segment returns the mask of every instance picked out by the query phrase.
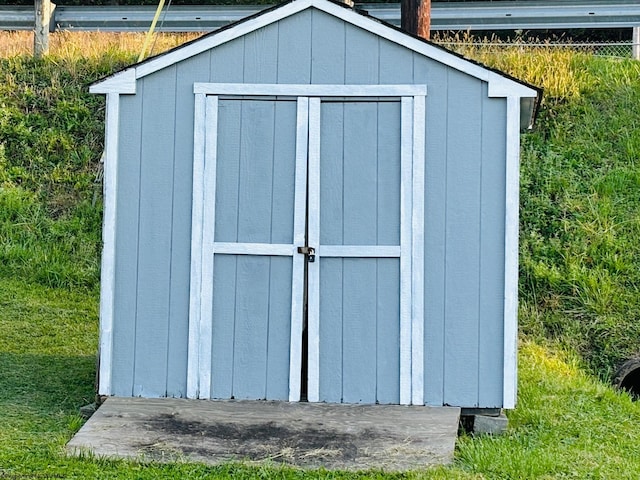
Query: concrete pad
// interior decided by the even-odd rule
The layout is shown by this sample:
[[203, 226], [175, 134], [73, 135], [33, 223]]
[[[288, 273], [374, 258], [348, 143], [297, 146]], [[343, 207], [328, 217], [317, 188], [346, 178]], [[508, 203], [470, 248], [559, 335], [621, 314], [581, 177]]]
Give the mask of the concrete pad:
[[98, 456], [131, 458], [142, 460], [199, 462], [214, 464], [229, 461], [270, 461], [299, 467], [356, 470], [376, 468], [391, 471], [404, 471], [452, 461], [460, 412], [458, 408], [442, 408], [410, 406], [319, 404], [257, 401], [211, 401], [205, 400], [125, 398], [109, 397], [66, 446], [68, 453], [77, 455], [88, 451]]

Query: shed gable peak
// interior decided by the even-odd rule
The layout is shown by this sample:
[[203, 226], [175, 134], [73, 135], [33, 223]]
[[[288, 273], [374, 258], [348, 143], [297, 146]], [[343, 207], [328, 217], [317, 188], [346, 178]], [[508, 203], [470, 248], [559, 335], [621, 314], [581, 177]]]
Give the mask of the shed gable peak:
[[235, 23], [222, 28], [186, 44], [127, 68], [91, 85], [89, 92], [99, 94], [134, 94], [136, 90], [136, 80], [257, 30], [311, 8], [318, 9], [347, 23], [356, 26], [445, 65], [489, 83], [489, 96], [504, 97], [509, 96], [534, 98], [538, 96], [538, 92], [530, 86], [460, 56], [428, 42], [412, 36], [392, 26], [342, 4], [329, 0], [294, 0], [268, 9]]

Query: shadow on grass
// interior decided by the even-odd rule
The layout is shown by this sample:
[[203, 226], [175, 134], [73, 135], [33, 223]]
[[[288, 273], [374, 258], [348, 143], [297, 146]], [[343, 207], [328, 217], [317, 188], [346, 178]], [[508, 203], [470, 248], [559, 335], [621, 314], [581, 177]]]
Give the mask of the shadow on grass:
[[92, 355], [72, 356], [40, 355], [7, 353], [0, 352], [0, 405], [24, 405], [33, 410], [41, 411], [43, 414], [64, 411], [68, 413], [74, 413], [82, 405], [93, 402], [95, 393], [96, 358]]

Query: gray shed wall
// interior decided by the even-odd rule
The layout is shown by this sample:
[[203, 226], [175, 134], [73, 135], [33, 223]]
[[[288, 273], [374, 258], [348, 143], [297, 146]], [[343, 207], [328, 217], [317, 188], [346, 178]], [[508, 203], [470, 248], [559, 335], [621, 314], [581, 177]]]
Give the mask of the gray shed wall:
[[487, 97], [487, 84], [314, 9], [308, 10], [138, 80], [136, 95], [121, 95], [116, 248], [116, 279], [113, 348], [113, 394], [120, 396], [186, 396], [186, 387], [192, 185], [194, 82], [374, 84], [427, 84], [425, 220], [425, 404], [493, 407], [502, 406], [506, 100]]

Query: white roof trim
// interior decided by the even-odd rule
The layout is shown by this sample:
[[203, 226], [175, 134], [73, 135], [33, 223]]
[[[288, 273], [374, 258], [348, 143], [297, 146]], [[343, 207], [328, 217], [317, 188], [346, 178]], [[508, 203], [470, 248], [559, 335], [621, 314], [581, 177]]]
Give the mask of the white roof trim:
[[99, 94], [108, 94], [112, 93], [121, 94], [136, 94], [136, 68], [132, 67], [117, 73], [101, 81], [96, 82], [89, 87], [90, 93]]
[[394, 42], [450, 67], [489, 83], [489, 95], [499, 97], [511, 96], [524, 97], [537, 97], [535, 90], [472, 62], [392, 28], [374, 19], [357, 13], [352, 10], [325, 0], [294, 0], [294, 1], [245, 21], [218, 33], [206, 36], [201, 39], [111, 76], [91, 86], [89, 90], [93, 93], [135, 93], [135, 80], [242, 36], [285, 18], [312, 7], [329, 14], [355, 26], [362, 28], [390, 41]]

